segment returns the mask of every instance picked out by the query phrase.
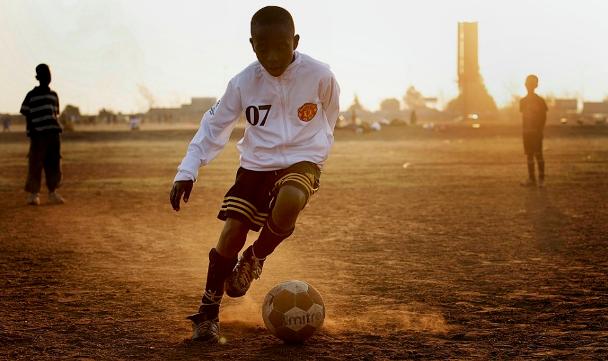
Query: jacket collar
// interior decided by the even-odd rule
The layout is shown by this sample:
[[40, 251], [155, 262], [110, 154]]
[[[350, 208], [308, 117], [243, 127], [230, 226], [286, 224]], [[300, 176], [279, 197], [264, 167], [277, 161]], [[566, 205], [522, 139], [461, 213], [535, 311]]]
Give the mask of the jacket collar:
[[276, 77], [267, 72], [265, 68], [258, 62], [258, 73], [267, 78], [274, 80], [291, 79], [295, 74], [298, 67], [302, 60], [302, 55], [298, 52], [294, 50], [294, 56], [295, 58], [286, 69], [279, 77]]

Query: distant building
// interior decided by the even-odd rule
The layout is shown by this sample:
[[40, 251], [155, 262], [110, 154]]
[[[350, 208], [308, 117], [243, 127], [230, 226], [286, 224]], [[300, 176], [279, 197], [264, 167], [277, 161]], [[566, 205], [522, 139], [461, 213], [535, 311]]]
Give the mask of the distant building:
[[608, 101], [602, 102], [583, 102], [583, 109], [582, 113], [583, 117], [590, 120], [594, 120], [598, 122], [605, 122], [608, 118]]
[[212, 97], [192, 97], [190, 103], [181, 105], [179, 108], [150, 108], [148, 112], [143, 117], [149, 122], [163, 123], [184, 122], [198, 122], [206, 111], [217, 102], [217, 99]]
[[549, 122], [556, 122], [564, 120], [566, 121], [573, 120], [577, 117], [578, 111], [578, 99], [558, 99], [554, 99], [548, 103], [548, 111], [547, 118]]
[[590, 115], [597, 114], [608, 115], [608, 102], [584, 102], [583, 107], [583, 115]]

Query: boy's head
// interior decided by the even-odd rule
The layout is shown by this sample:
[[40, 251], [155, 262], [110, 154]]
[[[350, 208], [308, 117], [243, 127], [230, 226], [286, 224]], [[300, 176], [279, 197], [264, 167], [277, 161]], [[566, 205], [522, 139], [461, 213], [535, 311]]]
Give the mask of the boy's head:
[[526, 77], [525, 86], [529, 93], [533, 93], [536, 88], [537, 88], [539, 79], [538, 78], [536, 75], [531, 74]]
[[48, 65], [44, 64], [40, 64], [35, 68], [36, 74], [36, 78], [40, 83], [41, 86], [47, 86], [50, 84], [51, 80], [51, 74]]
[[293, 52], [297, 48], [299, 40], [299, 35], [295, 34], [295, 28], [293, 20], [290, 13], [286, 10], [280, 7], [274, 6], [267, 6], [257, 11], [253, 16], [251, 20], [251, 35], [250, 42], [258, 60], [267, 71], [272, 75], [276, 77], [280, 76], [287, 68], [293, 60]]

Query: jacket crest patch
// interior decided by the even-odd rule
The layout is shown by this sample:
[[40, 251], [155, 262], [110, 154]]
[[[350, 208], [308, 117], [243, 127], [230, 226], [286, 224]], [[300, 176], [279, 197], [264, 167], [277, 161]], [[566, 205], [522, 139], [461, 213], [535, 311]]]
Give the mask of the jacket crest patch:
[[306, 103], [304, 104], [298, 108], [298, 116], [301, 121], [303, 121], [307, 122], [314, 118], [317, 112], [317, 104], [311, 103]]

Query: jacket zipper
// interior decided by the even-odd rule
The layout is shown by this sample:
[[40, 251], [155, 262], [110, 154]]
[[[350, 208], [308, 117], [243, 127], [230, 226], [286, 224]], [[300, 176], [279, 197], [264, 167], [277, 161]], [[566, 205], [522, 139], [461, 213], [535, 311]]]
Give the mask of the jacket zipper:
[[287, 159], [285, 155], [284, 149], [284, 145], [287, 139], [287, 114], [285, 104], [285, 99], [284, 92], [283, 83], [282, 79], [278, 79], [279, 85], [281, 104], [281, 112], [282, 110], [281, 119], [282, 127], [283, 131], [282, 138], [282, 143], [279, 147], [279, 152], [281, 156], [284, 165], [287, 166]]

